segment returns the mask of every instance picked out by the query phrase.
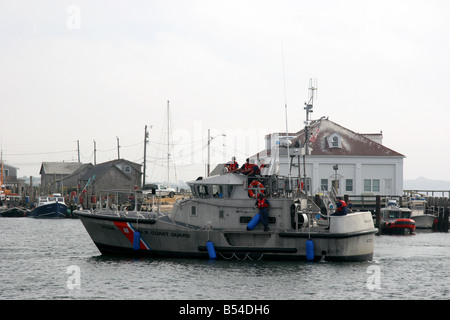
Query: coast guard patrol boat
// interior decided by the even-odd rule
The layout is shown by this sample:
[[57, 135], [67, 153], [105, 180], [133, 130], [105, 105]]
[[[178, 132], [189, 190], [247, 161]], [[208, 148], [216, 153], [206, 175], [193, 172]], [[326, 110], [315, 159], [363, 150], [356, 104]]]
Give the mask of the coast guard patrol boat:
[[[291, 187], [299, 185], [296, 181], [274, 175], [268, 176], [249, 177], [238, 173], [225, 173], [214, 176], [189, 182], [192, 196], [175, 203], [171, 212], [167, 213], [151, 212], [140, 207], [139, 193], [130, 191], [121, 198], [119, 192], [108, 192], [99, 197], [99, 202], [95, 210], [78, 210], [73, 213], [79, 217], [96, 246], [104, 254], [121, 254], [139, 256], [227, 259], [266, 259], [279, 260], [284, 259], [342, 261], [367, 261], [372, 259], [376, 229], [370, 212], [357, 212], [342, 216], [322, 216], [320, 210], [302, 191]], [[262, 192], [270, 202], [269, 217], [269, 230], [264, 232], [262, 224], [255, 224], [257, 213], [255, 206], [255, 194]], [[128, 205], [121, 204], [121, 200], [128, 200]]]

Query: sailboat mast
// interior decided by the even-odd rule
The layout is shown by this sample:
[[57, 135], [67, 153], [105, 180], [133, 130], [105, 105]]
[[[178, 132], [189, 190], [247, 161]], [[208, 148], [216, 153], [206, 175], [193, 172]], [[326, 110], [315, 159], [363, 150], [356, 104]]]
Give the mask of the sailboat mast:
[[3, 169], [4, 171], [3, 164], [3, 150], [1, 150], [0, 164], [1, 168], [0, 185], [1, 191], [3, 191], [3, 186], [4, 188], [3, 181], [4, 183], [3, 179], [4, 173]]
[[169, 113], [169, 101], [167, 101], [167, 165], [168, 183], [168, 187], [170, 187], [170, 126]]

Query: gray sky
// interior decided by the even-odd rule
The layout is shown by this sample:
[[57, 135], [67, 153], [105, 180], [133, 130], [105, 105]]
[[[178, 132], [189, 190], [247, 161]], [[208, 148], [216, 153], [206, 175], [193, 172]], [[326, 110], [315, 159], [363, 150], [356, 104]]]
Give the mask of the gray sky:
[[120, 157], [142, 164], [144, 127], [152, 125], [149, 134], [147, 181], [167, 179], [166, 157], [167, 101], [170, 100], [170, 118], [174, 148], [171, 152], [178, 179], [191, 180], [205, 173], [207, 130], [211, 128], [211, 166], [236, 156], [241, 164], [247, 156], [264, 149], [264, 134], [286, 130], [285, 101], [287, 105], [289, 131], [299, 131], [305, 124], [304, 103], [308, 98], [309, 78], [317, 79], [319, 88], [312, 118], [324, 116], [348, 129], [361, 133], [383, 132], [385, 146], [405, 155], [404, 179], [413, 179], [422, 176], [432, 179], [450, 180], [449, 160], [450, 44], [450, 2], [446, 0], [392, 0], [240, 1], [192, 0], [138, 1], [37, 1], [3, 0], [0, 4], [0, 65], [1, 143], [4, 161], [19, 168], [19, 175], [38, 175], [42, 161], [77, 161], [77, 139], [80, 144], [82, 162], [94, 162], [94, 139], [97, 147], [97, 163], [117, 159], [117, 136], [120, 140]]

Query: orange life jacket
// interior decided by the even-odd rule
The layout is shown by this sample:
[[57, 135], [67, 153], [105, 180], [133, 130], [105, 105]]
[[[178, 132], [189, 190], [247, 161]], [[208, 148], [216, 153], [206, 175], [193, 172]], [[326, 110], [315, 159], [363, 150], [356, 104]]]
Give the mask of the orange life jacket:
[[268, 205], [263, 197], [262, 199], [259, 198], [257, 199], [258, 203], [258, 208], [260, 209], [264, 208], [268, 208]]
[[231, 170], [235, 170], [236, 169], [238, 164], [237, 163], [235, 160], [234, 162], [229, 164], [230, 171]]

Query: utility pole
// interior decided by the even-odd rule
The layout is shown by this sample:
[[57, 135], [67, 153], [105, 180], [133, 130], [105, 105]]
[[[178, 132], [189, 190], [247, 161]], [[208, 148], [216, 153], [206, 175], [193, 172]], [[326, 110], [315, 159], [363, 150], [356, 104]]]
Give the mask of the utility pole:
[[120, 160], [120, 150], [119, 139], [116, 135], [117, 143], [118, 160], [119, 158]]
[[96, 147], [96, 142], [97, 141], [93, 140], [94, 144], [94, 167], [96, 164], [96, 150], [97, 152]]
[[210, 129], [208, 129], [208, 139], [207, 148], [208, 152], [207, 159], [207, 175], [209, 178], [210, 174], [210, 142], [215, 139], [215, 138], [219, 136], [223, 136], [226, 137], [226, 135], [224, 134], [217, 135], [211, 138], [210, 133]]
[[[146, 173], [146, 151], [148, 140], [149, 134], [147, 130], [147, 125], [145, 125], [144, 143], [144, 154], [143, 171], [143, 183], [142, 187], [143, 189], [145, 185]], [[150, 128], [152, 127], [151, 125]]]
[[77, 140], [77, 147], [78, 159], [79, 164], [80, 162], [80, 153], [79, 140]]
[[210, 140], [211, 142], [210, 135], [210, 129], [208, 129], [208, 141], [207, 145], [208, 149], [207, 164], [207, 177], [211, 176], [210, 175]]

